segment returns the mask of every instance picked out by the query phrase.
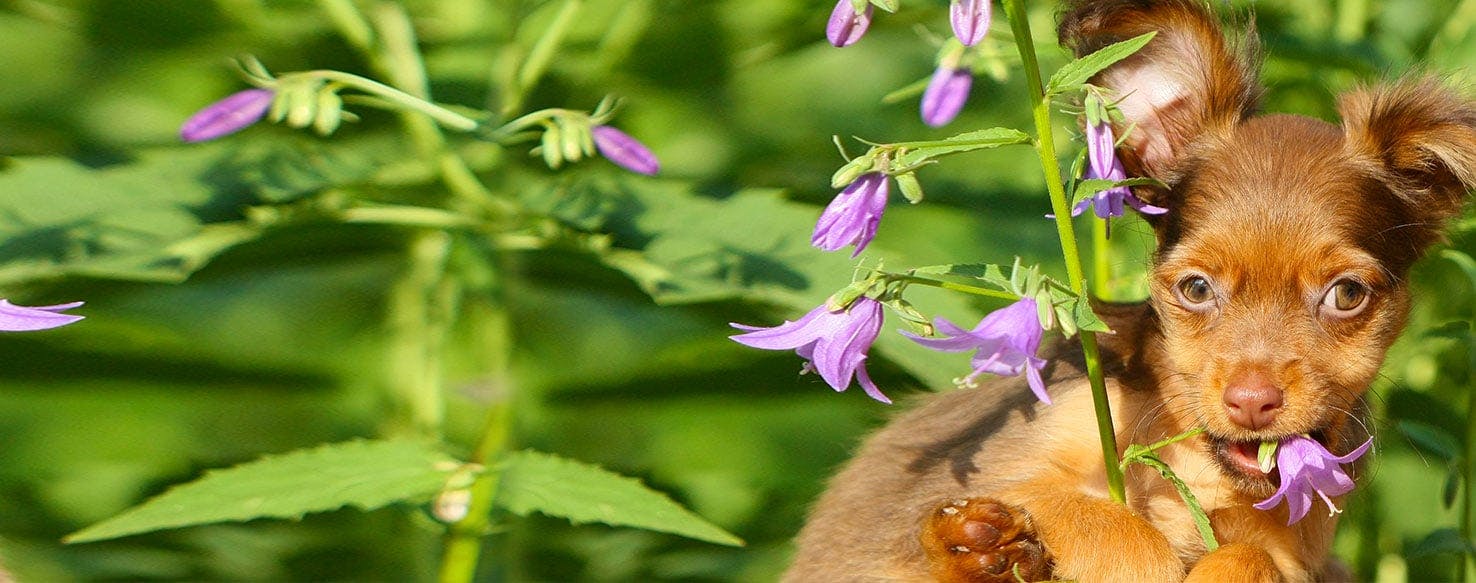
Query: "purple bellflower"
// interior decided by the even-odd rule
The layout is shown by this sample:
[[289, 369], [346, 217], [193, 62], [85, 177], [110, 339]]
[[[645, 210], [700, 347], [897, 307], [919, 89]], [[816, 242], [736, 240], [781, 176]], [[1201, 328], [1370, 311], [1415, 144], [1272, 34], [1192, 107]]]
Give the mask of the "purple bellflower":
[[238, 131], [256, 123], [267, 113], [274, 98], [274, 94], [271, 90], [257, 88], [240, 91], [216, 102], [204, 108], [189, 118], [180, 128], [180, 138], [186, 142], [197, 142], [215, 139]]
[[966, 67], [962, 68], [946, 63], [937, 68], [924, 92], [920, 106], [922, 120], [929, 126], [940, 127], [950, 123], [959, 113], [967, 100], [972, 84], [972, 74]]
[[34, 307], [17, 306], [4, 299], [0, 299], [0, 331], [33, 331], [54, 328], [77, 322], [85, 317], [81, 316], [61, 313], [66, 310], [81, 306], [84, 302], [75, 302], [57, 305]]
[[991, 20], [991, 0], [952, 0], [950, 7], [950, 16], [953, 32], [958, 39], [964, 46], [973, 46], [982, 40], [988, 30]]
[[959, 381], [962, 385], [972, 385], [979, 374], [988, 373], [1005, 376], [1016, 376], [1024, 372], [1031, 390], [1039, 400], [1049, 405], [1052, 401], [1046, 391], [1041, 372], [1047, 361], [1036, 356], [1044, 331], [1040, 323], [1035, 299], [1027, 297], [987, 315], [971, 330], [965, 330], [942, 317], [935, 319], [935, 328], [948, 337], [935, 339], [922, 337], [903, 331], [902, 333], [923, 346], [936, 350], [950, 352], [977, 351], [972, 359], [973, 372]]
[[873, 6], [868, 3], [862, 13], [857, 13], [851, 0], [839, 0], [828, 22], [826, 32], [828, 40], [836, 47], [844, 47], [859, 41], [865, 33], [870, 25], [873, 14]]
[[[1089, 179], [1101, 179], [1118, 181], [1127, 179], [1124, 168], [1115, 151], [1115, 137], [1108, 121], [1104, 119], [1095, 124], [1087, 123], [1086, 134], [1089, 164], [1085, 177]], [[1088, 206], [1092, 206], [1095, 214], [1102, 219], [1124, 215], [1124, 202], [1141, 213], [1155, 215], [1169, 212], [1164, 208], [1148, 204], [1137, 198], [1128, 186], [1116, 186], [1096, 193], [1080, 202], [1072, 211], [1072, 216], [1080, 215]]]
[[1276, 466], [1280, 474], [1280, 485], [1272, 496], [1253, 505], [1259, 510], [1270, 510], [1284, 500], [1288, 509], [1288, 525], [1294, 524], [1306, 516], [1313, 504], [1313, 493], [1322, 498], [1329, 508], [1330, 515], [1342, 512], [1333, 503], [1331, 497], [1346, 494], [1354, 488], [1354, 482], [1341, 465], [1351, 463], [1368, 451], [1372, 443], [1371, 438], [1353, 451], [1343, 456], [1335, 456], [1316, 440], [1303, 436], [1294, 436], [1281, 440], [1277, 452]]
[[859, 255], [874, 237], [886, 206], [889, 193], [888, 177], [880, 172], [868, 172], [855, 179], [824, 209], [812, 236], [812, 245], [826, 251], [836, 251], [848, 245], [856, 245], [852, 258]]
[[602, 156], [614, 163], [633, 172], [648, 175], [655, 175], [659, 170], [659, 161], [649, 149], [633, 137], [611, 126], [599, 125], [590, 129], [596, 147]]
[[883, 403], [891, 403], [870, 378], [865, 366], [866, 353], [879, 334], [882, 318], [881, 303], [864, 296], [855, 300], [847, 310], [833, 311], [828, 303], [815, 308], [798, 320], [769, 328], [755, 327], [734, 323], [729, 325], [746, 333], [730, 336], [733, 340], [751, 347], [769, 350], [793, 350], [806, 361], [801, 374], [815, 371], [837, 392], [846, 390], [855, 376], [868, 396]]

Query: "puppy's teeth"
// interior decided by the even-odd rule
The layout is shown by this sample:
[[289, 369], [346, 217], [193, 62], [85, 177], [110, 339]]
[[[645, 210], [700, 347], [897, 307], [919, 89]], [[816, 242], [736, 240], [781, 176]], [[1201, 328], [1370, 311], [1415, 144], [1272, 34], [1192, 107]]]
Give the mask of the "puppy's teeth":
[[1279, 442], [1273, 441], [1264, 441], [1260, 443], [1257, 459], [1260, 469], [1263, 473], [1268, 474], [1276, 467], [1276, 453]]

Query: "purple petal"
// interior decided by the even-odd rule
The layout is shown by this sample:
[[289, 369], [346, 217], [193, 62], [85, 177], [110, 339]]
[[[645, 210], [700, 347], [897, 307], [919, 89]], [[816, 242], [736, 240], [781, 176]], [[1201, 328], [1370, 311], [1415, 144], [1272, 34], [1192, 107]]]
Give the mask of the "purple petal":
[[1115, 149], [1115, 138], [1110, 125], [1104, 120], [1097, 124], [1087, 124], [1086, 129], [1086, 138], [1088, 149], [1089, 170], [1087, 174], [1089, 178], [1106, 178], [1116, 180], [1122, 179], [1122, 177], [1112, 178], [1114, 168], [1121, 169], [1121, 164], [1116, 160]]
[[748, 331], [748, 333], [730, 336], [732, 340], [754, 348], [773, 350], [790, 350], [812, 343], [818, 338], [813, 329], [813, 324], [828, 313], [826, 306], [822, 305], [812, 310], [796, 321], [787, 321], [778, 326], [768, 328], [754, 327], [730, 322], [731, 327]]
[[601, 125], [590, 129], [596, 147], [601, 155], [612, 162], [633, 172], [648, 175], [655, 175], [659, 170], [659, 161], [647, 147], [631, 136], [611, 126]]
[[836, 251], [848, 245], [856, 245], [852, 257], [858, 256], [873, 239], [884, 211], [889, 193], [889, 185], [886, 175], [876, 172], [870, 172], [859, 177], [849, 185], [826, 207], [817, 223], [811, 242], [813, 246], [826, 251]]
[[931, 127], [940, 127], [949, 123], [956, 117], [966, 103], [972, 83], [972, 76], [968, 70], [948, 67], [938, 67], [932, 77], [923, 95], [920, 109], [922, 120]]
[[237, 92], [202, 109], [187, 120], [180, 129], [180, 138], [186, 142], [196, 142], [210, 140], [236, 132], [257, 122], [267, 113], [275, 94], [270, 90], [257, 88]]
[[868, 3], [862, 13], [858, 14], [850, 0], [839, 0], [829, 19], [826, 32], [828, 40], [836, 47], [842, 47], [850, 45], [860, 40], [869, 27], [873, 14], [873, 6]]
[[1046, 392], [1044, 382], [1041, 376], [1040, 367], [1031, 365], [1027, 365], [1025, 370], [1028, 383], [1033, 393], [1039, 400], [1047, 405], [1053, 404], [1049, 396]]
[[1329, 459], [1341, 464], [1351, 463], [1366, 453], [1373, 443], [1371, 437], [1356, 449], [1343, 456], [1334, 456]]
[[0, 331], [33, 331], [54, 328], [70, 324], [84, 318], [80, 316], [60, 313], [61, 311], [81, 306], [84, 302], [74, 302], [48, 306], [32, 307], [18, 306], [11, 303], [7, 300], [0, 299]]
[[990, 0], [954, 0], [950, 7], [950, 17], [953, 31], [962, 44], [966, 46], [973, 46], [982, 40], [989, 28], [992, 8]]
[[858, 368], [856, 372], [857, 379], [866, 394], [877, 401], [887, 404], [892, 404], [892, 401], [882, 393], [869, 376], [863, 362]]

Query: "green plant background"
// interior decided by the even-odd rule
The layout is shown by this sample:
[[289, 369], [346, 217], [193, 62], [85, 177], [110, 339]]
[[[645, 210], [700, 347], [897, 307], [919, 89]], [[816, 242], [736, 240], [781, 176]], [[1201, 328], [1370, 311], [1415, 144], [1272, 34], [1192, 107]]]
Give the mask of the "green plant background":
[[[174, 134], [191, 112], [242, 86], [228, 59], [253, 53], [278, 72], [322, 67], [371, 74], [310, 1], [61, 1], [0, 1], [0, 294], [24, 305], [86, 299], [85, 322], [57, 331], [0, 336], [0, 556], [23, 579], [417, 580], [435, 573], [441, 530], [421, 506], [325, 513], [294, 522], [264, 521], [188, 528], [83, 545], [61, 545], [58, 539], [201, 473], [275, 453], [394, 430], [385, 381], [387, 290], [403, 270], [409, 230], [308, 220], [280, 222], [228, 245], [192, 237], [206, 224], [227, 243], [246, 206], [276, 201], [318, 201], [334, 191], [425, 191], [391, 115], [370, 111], [329, 140], [265, 123], [217, 143], [182, 147]], [[547, 207], [575, 229], [609, 233], [614, 250], [637, 252], [669, 273], [659, 282], [613, 269], [610, 252], [567, 247], [514, 255], [514, 368], [521, 392], [513, 443], [601, 465], [642, 480], [747, 541], [746, 548], [722, 547], [657, 533], [499, 514], [481, 574], [488, 580], [772, 580], [783, 569], [807, 505], [861, 437], [896, 411], [853, 390], [837, 396], [789, 355], [749, 350], [727, 340], [728, 321], [767, 324], [794, 317], [848, 281], [851, 262], [807, 247], [812, 221], [832, 195], [828, 176], [840, 164], [829, 135], [899, 142], [993, 126], [1028, 127], [1019, 77], [979, 78], [964, 114], [948, 128], [932, 131], [918, 121], [915, 96], [885, 104], [882, 98], [929, 75], [934, 53], [926, 37], [946, 35], [946, 2], [906, 1], [855, 46], [835, 50], [822, 39], [829, 3], [788, 0], [590, 0], [527, 106], [590, 108], [607, 92], [628, 98], [616, 124], [647, 142], [663, 161], [661, 180], [635, 178], [596, 158], [554, 175], [518, 147], [491, 155], [516, 157], [485, 181]], [[1462, 436], [1471, 383], [1465, 342], [1426, 332], [1476, 311], [1470, 285], [1450, 263], [1430, 259], [1415, 268], [1416, 313], [1373, 392], [1379, 450], [1349, 503], [1336, 549], [1364, 580], [1450, 580], [1458, 563], [1425, 536], [1458, 520], [1441, 502], [1447, 471], [1439, 452], [1415, 447], [1396, 424], [1412, 419]], [[1476, 2], [1405, 0], [1258, 2], [1255, 22], [1266, 44], [1267, 109], [1333, 119], [1335, 94], [1355, 84], [1420, 67], [1461, 77], [1476, 58]], [[1031, 151], [1021, 147], [964, 155], [920, 172], [928, 201], [889, 208], [871, 257], [895, 266], [977, 261], [1048, 261], [1057, 253]], [[410, 1], [436, 97], [440, 102], [484, 106], [506, 47], [529, 47], [559, 3], [505, 0]], [[888, 340], [870, 367], [881, 386], [903, 403], [947, 385], [967, 365]], [[448, 361], [448, 439], [470, 444], [488, 388], [478, 381], [478, 357], [453, 339]], [[1117, 291], [1132, 296], [1150, 243], [1141, 224], [1115, 227]], [[994, 307], [935, 294], [913, 300], [925, 311], [960, 317]], [[1049, 43], [1055, 6], [1043, 1], [1032, 10], [1037, 36]], [[1459, 229], [1451, 245], [1476, 252], [1471, 229]], [[1063, 53], [1043, 46], [1048, 68], [1063, 63]]]

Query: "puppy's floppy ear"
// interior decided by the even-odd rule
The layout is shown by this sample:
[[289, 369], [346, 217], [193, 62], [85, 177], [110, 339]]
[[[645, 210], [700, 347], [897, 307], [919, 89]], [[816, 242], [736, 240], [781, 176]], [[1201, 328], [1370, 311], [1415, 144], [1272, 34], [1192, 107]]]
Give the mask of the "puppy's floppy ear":
[[1455, 93], [1438, 80], [1427, 76], [1417, 76], [1382, 85], [1358, 89], [1344, 94], [1339, 101], [1339, 111], [1344, 121], [1345, 145], [1367, 174], [1383, 183], [1396, 195], [1408, 218], [1404, 234], [1422, 248], [1438, 239], [1444, 222], [1459, 213], [1468, 189], [1476, 186], [1476, 105]]
[[[1071, 0], [1058, 28], [1060, 41], [1081, 57], [1107, 45], [1155, 30], [1158, 34], [1142, 50], [1100, 73], [1090, 82], [1116, 91], [1122, 113], [1134, 129], [1126, 140], [1123, 158], [1130, 174], [1151, 176], [1172, 185], [1180, 176], [1186, 153], [1200, 136], [1228, 128], [1250, 115], [1257, 106], [1261, 90], [1257, 82], [1258, 44], [1252, 31], [1237, 45], [1228, 41], [1208, 8], [1199, 0]], [[1119, 136], [1127, 129], [1116, 127]]]

